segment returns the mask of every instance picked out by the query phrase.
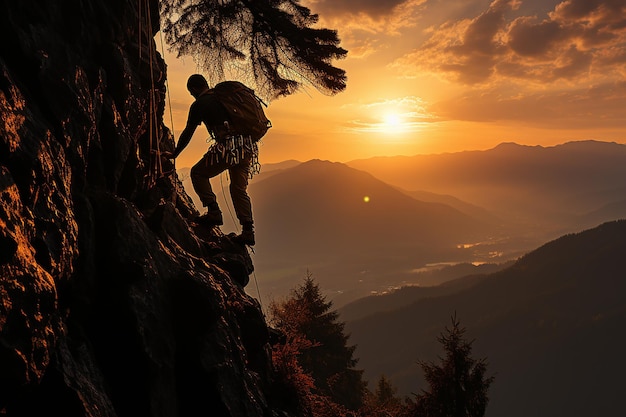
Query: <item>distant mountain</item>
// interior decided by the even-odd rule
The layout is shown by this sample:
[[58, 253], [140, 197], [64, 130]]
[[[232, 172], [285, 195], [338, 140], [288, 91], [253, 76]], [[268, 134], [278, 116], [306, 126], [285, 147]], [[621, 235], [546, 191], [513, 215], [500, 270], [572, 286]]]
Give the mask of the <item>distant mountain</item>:
[[483, 228], [487, 226], [445, 204], [421, 202], [407, 196], [367, 173], [350, 168], [343, 164], [317, 160], [311, 160], [252, 185], [250, 191], [255, 200], [255, 210], [267, 221], [274, 224], [271, 229], [286, 229], [283, 237], [293, 236], [299, 240], [303, 237], [321, 234], [326, 237], [325, 232], [341, 232], [337, 237], [342, 245], [346, 243], [357, 244], [367, 242], [378, 252], [380, 241], [406, 240], [428, 244], [437, 243], [451, 245], [484, 235]]
[[342, 307], [338, 310], [343, 321], [353, 321], [382, 312], [395, 310], [399, 308], [413, 303], [420, 299], [456, 293], [476, 284], [489, 274], [503, 269], [511, 265], [513, 260], [502, 264], [489, 264], [475, 265], [464, 263], [421, 272], [415, 276], [415, 284], [387, 291], [353, 301]]
[[[264, 296], [283, 295], [309, 270], [313, 272], [338, 305], [366, 295], [371, 291], [382, 292], [394, 287], [417, 283], [415, 271], [427, 264], [470, 262], [498, 263], [517, 258], [544, 242], [564, 234], [595, 226], [603, 222], [626, 217], [626, 207], [620, 203], [626, 194], [626, 146], [614, 143], [587, 141], [568, 143], [553, 147], [528, 146], [506, 143], [490, 150], [407, 157], [374, 158], [342, 164], [316, 160], [306, 162], [292, 161], [263, 165], [262, 172], [249, 183], [258, 236], [256, 266]], [[228, 194], [228, 180], [225, 174], [212, 182], [224, 215], [223, 231], [227, 233], [240, 230]], [[183, 184], [196, 205], [203, 211], [187, 177]], [[186, 175], [182, 168], [178, 175]]]
[[504, 221], [494, 214], [488, 210], [470, 203], [461, 200], [453, 196], [423, 191], [409, 191], [398, 188], [401, 191], [417, 200], [427, 202], [433, 202], [448, 205], [466, 214], [489, 223], [500, 223]]
[[449, 324], [449, 317], [456, 312], [470, 339], [475, 339], [474, 356], [488, 358], [488, 371], [497, 377], [491, 389], [487, 416], [532, 417], [562, 416], [575, 417], [624, 415], [625, 410], [622, 398], [626, 369], [626, 333], [623, 328], [626, 320], [626, 263], [626, 220], [607, 223], [581, 233], [566, 235], [545, 245], [523, 257], [509, 268], [478, 278], [476, 282], [449, 293], [416, 293], [413, 302], [395, 310], [383, 312], [347, 323], [346, 331], [351, 334], [351, 342], [358, 345], [356, 355], [369, 380], [376, 380], [383, 372], [405, 395], [425, 387], [416, 359], [434, 360], [441, 351], [435, 337]]
[[442, 194], [448, 194], [498, 213], [502, 217], [524, 219], [528, 222], [545, 225], [580, 226], [577, 222], [580, 216], [608, 204], [623, 200], [626, 193], [626, 145], [614, 143], [592, 141], [568, 142], [554, 147], [524, 146], [512, 143], [504, 143], [490, 150], [414, 156], [381, 157], [351, 161], [347, 165], [370, 173], [381, 180], [408, 190], [420, 190]]
[[262, 164], [261, 173], [271, 172], [278, 171], [291, 168], [298, 165], [303, 162], [296, 160], [285, 160], [287, 161], [282, 161], [278, 163], [272, 163]]
[[294, 167], [302, 163], [301, 161], [293, 160], [288, 160], [277, 163], [270, 163], [261, 165], [260, 173], [255, 175], [250, 181], [250, 183], [258, 182], [271, 176], [289, 169]]
[[461, 261], [464, 255], [457, 245], [487, 239], [495, 229], [492, 225], [477, 220], [447, 205], [417, 201], [369, 174], [349, 167], [343, 164], [317, 160], [312, 160], [282, 171], [250, 185], [250, 194], [253, 201], [258, 234], [255, 265], [268, 282], [287, 279], [290, 287], [294, 286], [294, 278], [304, 277], [304, 269], [310, 268], [321, 281], [322, 287], [334, 291], [360, 291], [361, 296], [368, 294], [370, 290], [384, 284], [383, 280], [374, 287], [363, 283], [373, 282], [383, 274], [391, 275], [400, 273], [405, 277], [411, 270], [429, 262]]
[[604, 219], [611, 218], [617, 219], [620, 218], [626, 218], [626, 199], [614, 202], [606, 205], [598, 209], [584, 215], [580, 217], [580, 222], [589, 226], [601, 223]]

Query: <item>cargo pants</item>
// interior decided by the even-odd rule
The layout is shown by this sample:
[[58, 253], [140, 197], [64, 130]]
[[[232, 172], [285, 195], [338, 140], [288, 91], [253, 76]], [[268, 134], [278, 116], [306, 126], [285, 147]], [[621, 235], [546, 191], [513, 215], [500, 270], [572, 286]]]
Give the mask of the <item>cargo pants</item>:
[[253, 223], [251, 200], [247, 192], [248, 181], [249, 179], [252, 161], [252, 155], [243, 155], [235, 160], [224, 158], [216, 157], [215, 150], [209, 149], [202, 159], [192, 167], [190, 174], [193, 187], [202, 202], [203, 206], [207, 207], [216, 202], [216, 196], [211, 187], [210, 179], [220, 174], [224, 171], [228, 170], [230, 177], [229, 191], [237, 218], [242, 225]]

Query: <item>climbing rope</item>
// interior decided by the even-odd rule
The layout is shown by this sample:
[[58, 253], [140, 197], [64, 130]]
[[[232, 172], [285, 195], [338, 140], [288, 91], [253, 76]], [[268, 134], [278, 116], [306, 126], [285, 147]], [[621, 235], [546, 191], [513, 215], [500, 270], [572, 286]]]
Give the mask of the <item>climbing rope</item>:
[[224, 184], [223, 177], [226, 175], [228, 175], [226, 170], [220, 174], [220, 183], [223, 197], [228, 211], [231, 219], [235, 227], [237, 233], [240, 233], [239, 227], [237, 226], [237, 222], [235, 218], [235, 216], [233, 212], [234, 208], [234, 206], [232, 210], [227, 198], [226, 197]]
[[[148, 127], [148, 134], [149, 158], [147, 174], [143, 177], [147, 188], [151, 188], [156, 184], [156, 180], [169, 175], [175, 171], [175, 161], [172, 162], [174, 168], [169, 171], [164, 171], [161, 156], [160, 145], [161, 131], [157, 113], [157, 94], [155, 86], [154, 69], [155, 71], [154, 57], [157, 53], [156, 46], [156, 42], [150, 42], [153, 31], [152, 17], [149, 0], [139, 0], [138, 6], [139, 26], [139, 37], [138, 41], [139, 61], [142, 62], [142, 34], [144, 34], [148, 44], [148, 57], [150, 76], [150, 89], [148, 110], [149, 114]], [[170, 92], [167, 78], [165, 78], [166, 96], [170, 118], [171, 127], [171, 131], [174, 132], [174, 126]], [[163, 35], [161, 30], [159, 30], [160, 35], [161, 53], [164, 57], [164, 48]], [[146, 30], [143, 29], [144, 19], [147, 26]]]
[[[157, 119], [156, 100], [156, 91], [155, 86], [153, 57], [156, 52], [153, 42], [148, 42], [149, 49], [148, 53], [149, 57], [150, 80], [151, 86], [149, 100], [150, 100], [149, 107], [150, 116], [149, 121], [149, 139], [150, 159], [147, 177], [148, 188], [154, 187], [157, 179], [169, 174], [171, 172], [163, 172], [159, 140], [159, 124]], [[141, 6], [142, 0], [139, 0], [138, 12], [139, 20], [139, 38], [138, 42], [139, 48], [139, 62], [141, 62], [142, 54], [142, 39], [143, 23], [142, 14], [144, 11]], [[174, 131], [174, 125], [170, 91], [168, 81], [165, 77], [166, 97], [169, 112], [172, 135]], [[144, 0], [145, 8], [145, 18], [147, 22], [148, 35], [145, 39], [150, 39], [150, 36], [153, 32], [149, 0]], [[253, 153], [253, 164], [251, 168], [251, 176], [260, 171], [260, 165], [257, 158], [258, 153], [257, 144], [253, 143], [253, 149], [247, 149]], [[262, 312], [265, 316], [257, 275], [253, 270], [253, 276], [258, 297], [259, 304]], [[226, 202], [227, 208], [237, 232], [240, 233], [235, 217], [234, 210], [230, 205], [227, 198], [223, 198]], [[222, 190], [222, 195], [226, 197], [223, 177], [228, 174], [223, 172], [220, 176], [220, 182]], [[161, 53], [164, 58], [165, 55], [162, 30], [159, 30], [160, 38]], [[252, 247], [246, 246], [249, 254], [252, 257], [255, 253]], [[176, 171], [174, 159], [174, 165], [173, 172]], [[241, 153], [240, 157], [244, 157]]]
[[[253, 271], [253, 275], [255, 283], [258, 296], [258, 299], [261, 310], [265, 318], [266, 314], [263, 304], [259, 288], [258, 280], [255, 271]], [[252, 250], [252, 253], [254, 253], [254, 250]]]
[[[170, 119], [171, 131], [172, 136], [174, 136], [175, 129], [174, 124], [172, 106], [171, 101], [171, 97], [168, 79], [169, 78], [165, 77], [166, 97], [167, 101], [167, 105]], [[163, 38], [163, 31], [159, 29], [159, 35], [161, 51], [161, 56], [165, 57], [164, 43]], [[172, 161], [173, 168], [171, 172], [176, 172], [176, 161], [174, 158]], [[179, 182], [174, 181], [175, 186], [178, 193]], [[169, 175], [170, 172], [165, 172], [164, 175]], [[160, 159], [160, 155], [158, 155], [159, 161]]]
[[[231, 219], [235, 227], [236, 232], [240, 234], [240, 230], [237, 225], [237, 221], [233, 212], [234, 206], [231, 210], [231, 206], [228, 201], [228, 198], [226, 198], [224, 182], [223, 177], [228, 175], [226, 170], [220, 174], [220, 182], [222, 194], [228, 211]], [[257, 276], [255, 271], [252, 272], [258, 297], [259, 304], [265, 317], [265, 311], [263, 306], [261, 294]], [[254, 248], [250, 246], [246, 246], [249, 255], [252, 259], [255, 254]]]
[[[160, 154], [160, 143], [158, 130], [159, 126], [157, 115], [156, 102], [156, 96], [154, 76], [153, 56], [157, 53], [153, 48], [154, 44], [148, 40], [149, 38], [147, 37], [149, 47], [149, 63], [151, 87], [150, 104], [150, 119], [149, 123], [150, 139], [150, 150], [155, 149], [156, 153], [154, 160], [154, 165], [150, 171], [153, 175], [152, 180], [155, 181], [163, 172]], [[153, 31], [149, 0], [145, 0], [146, 10], [146, 17], [148, 24], [148, 35], [151, 36]], [[150, 158], [151, 164], [154, 158]]]
[[[144, 178], [144, 184], [146, 188], [152, 188], [156, 182], [157, 172], [159, 165], [160, 153], [158, 147], [158, 139], [156, 149], [154, 146], [154, 128], [159, 124], [153, 123], [156, 117], [155, 100], [155, 89], [153, 65], [153, 52], [151, 43], [147, 41], [149, 48], [148, 57], [150, 76], [150, 92], [148, 98], [148, 147], [149, 151], [148, 160], [148, 171]], [[139, 26], [138, 35], [138, 48], [139, 62], [141, 66], [143, 56], [142, 51], [143, 40], [142, 35], [146, 33], [146, 40], [148, 40], [152, 30], [151, 18], [149, 0], [139, 0], [138, 7]], [[144, 11], [147, 27], [144, 31]]]
[[[173, 111], [172, 113], [171, 97], [168, 80], [167, 77], [165, 78], [166, 94], [168, 107], [170, 119], [171, 129], [172, 135], [174, 131]], [[163, 34], [162, 30], [159, 30], [160, 39], [161, 53], [162, 57], [165, 57]]]

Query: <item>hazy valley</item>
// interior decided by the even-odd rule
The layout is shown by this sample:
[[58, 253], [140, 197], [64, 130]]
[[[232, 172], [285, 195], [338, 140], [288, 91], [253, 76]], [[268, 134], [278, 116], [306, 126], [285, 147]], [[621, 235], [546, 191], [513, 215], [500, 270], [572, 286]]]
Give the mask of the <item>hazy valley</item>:
[[462, 278], [437, 287], [405, 288], [389, 295], [361, 299], [340, 309], [342, 317], [347, 320], [346, 328], [357, 347], [356, 353], [368, 380], [375, 381], [384, 373], [397, 385], [401, 393], [408, 395], [426, 386], [416, 360], [436, 361], [441, 348], [435, 339], [455, 313], [467, 329], [476, 357], [487, 357], [489, 370], [496, 379], [490, 393], [491, 400], [485, 416], [622, 416], [625, 410], [621, 398], [624, 386], [626, 335], [623, 330], [626, 319], [626, 264], [622, 261], [626, 248], [626, 220], [608, 223], [580, 233], [563, 236], [529, 253], [510, 266], [498, 272]]
[[[264, 166], [261, 174], [253, 179], [249, 189], [254, 207], [258, 237], [255, 252], [256, 275], [264, 301], [284, 295], [310, 270], [338, 307], [361, 297], [406, 285], [431, 285], [479, 271], [477, 265], [504, 264], [561, 235], [593, 227], [605, 221], [626, 217], [626, 145], [589, 141], [569, 143], [553, 147], [532, 147], [505, 143], [491, 150], [408, 157], [373, 158], [344, 164], [317, 160], [304, 162], [292, 161]], [[224, 200], [222, 193], [228, 186], [228, 178], [212, 180], [225, 217], [224, 232], [235, 231], [230, 200]], [[184, 182], [187, 192], [195, 198], [190, 182], [187, 178]], [[445, 268], [464, 263], [464, 268]], [[178, 172], [185, 180], [185, 169]], [[255, 289], [247, 290], [256, 296]]]

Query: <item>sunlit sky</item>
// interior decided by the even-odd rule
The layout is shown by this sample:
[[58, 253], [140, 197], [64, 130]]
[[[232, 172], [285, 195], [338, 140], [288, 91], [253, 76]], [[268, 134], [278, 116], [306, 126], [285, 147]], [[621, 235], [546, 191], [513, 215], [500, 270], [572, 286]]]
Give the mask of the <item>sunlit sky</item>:
[[[626, 0], [303, 0], [302, 4], [320, 15], [320, 25], [338, 30], [341, 46], [348, 50], [348, 57], [334, 63], [347, 71], [348, 83], [345, 91], [334, 96], [324, 96], [310, 86], [295, 95], [272, 101], [266, 111], [273, 125], [261, 144], [261, 163], [273, 163], [291, 159], [303, 161], [316, 158], [342, 162], [382, 155], [411, 155], [489, 149], [502, 142], [550, 146], [570, 141], [591, 139], [626, 143]], [[186, 122], [188, 107], [193, 100], [185, 88], [187, 76], [200, 71], [191, 57], [177, 58], [162, 47], [168, 67], [169, 106], [164, 121], [174, 132], [177, 139]], [[178, 167], [192, 166], [206, 150], [206, 130], [201, 126], [177, 163]]]

